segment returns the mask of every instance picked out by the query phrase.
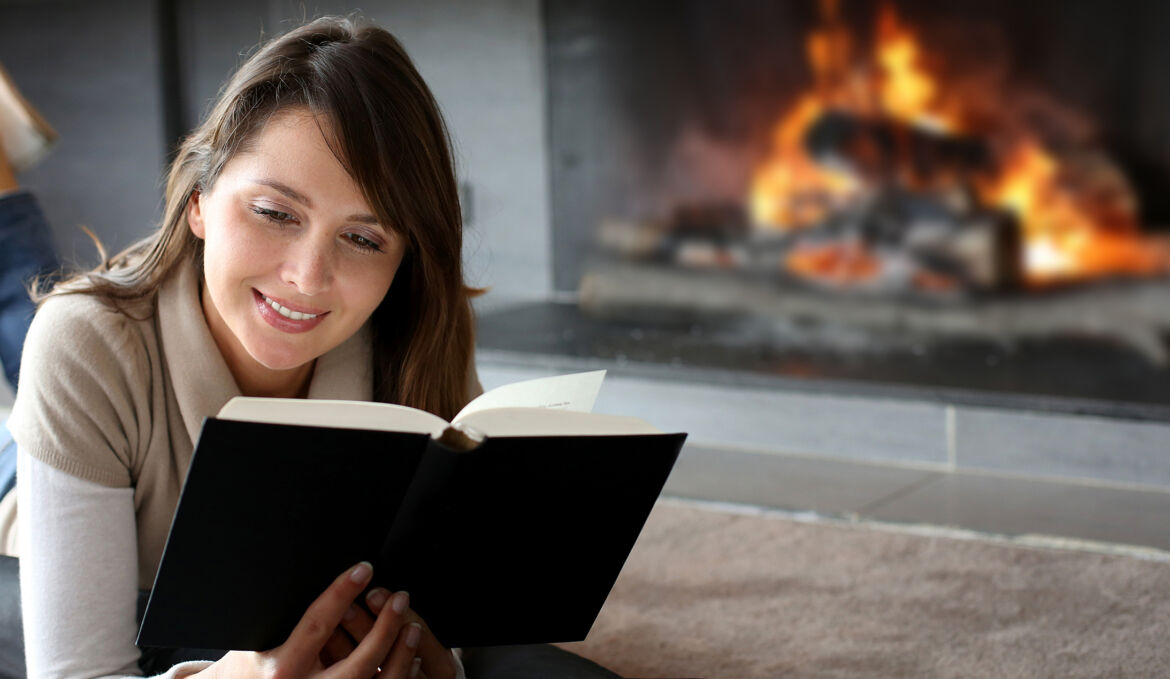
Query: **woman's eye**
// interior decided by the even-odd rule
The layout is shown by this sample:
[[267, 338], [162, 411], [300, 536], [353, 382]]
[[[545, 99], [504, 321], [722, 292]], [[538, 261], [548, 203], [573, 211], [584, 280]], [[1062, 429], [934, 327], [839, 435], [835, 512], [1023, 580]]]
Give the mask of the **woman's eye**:
[[294, 221], [296, 220], [291, 214], [263, 207], [256, 206], [251, 208], [255, 214], [259, 215], [275, 223], [282, 224]]
[[359, 234], [353, 233], [349, 233], [345, 236], [351, 243], [360, 249], [375, 252], [380, 252], [382, 249], [379, 243]]

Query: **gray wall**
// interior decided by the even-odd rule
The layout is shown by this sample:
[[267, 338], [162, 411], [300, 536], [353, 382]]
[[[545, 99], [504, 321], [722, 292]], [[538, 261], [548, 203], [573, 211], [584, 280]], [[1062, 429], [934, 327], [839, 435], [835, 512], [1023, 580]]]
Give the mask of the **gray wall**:
[[[94, 255], [78, 225], [91, 227], [113, 251], [148, 232], [161, 213], [161, 191], [166, 155], [172, 140], [166, 139], [156, 3], [140, 0], [94, 3], [71, 0], [0, 0], [0, 59], [28, 97], [60, 131], [63, 141], [45, 162], [20, 179], [40, 196], [64, 254], [92, 263]], [[468, 191], [465, 257], [470, 283], [490, 287], [492, 298], [543, 298], [551, 293], [542, 17], [539, 0], [490, 0], [479, 2], [404, 0], [376, 0], [362, 5], [362, 15], [395, 32], [412, 55], [445, 111], [456, 147], [458, 176]], [[348, 4], [287, 2], [275, 0], [178, 0], [179, 118], [189, 126], [197, 122], [228, 72], [265, 36], [280, 33], [307, 16], [355, 11]]]
[[29, 100], [39, 108], [59, 132], [63, 141], [46, 161], [19, 179], [37, 193], [54, 228], [57, 243], [64, 257], [92, 263], [96, 254], [79, 227], [89, 226], [111, 250], [119, 249], [147, 231], [160, 213], [160, 184], [165, 157], [154, 3], [144, 0], [118, 2], [115, 9], [98, 2], [62, 1], [0, 4], [0, 59]]

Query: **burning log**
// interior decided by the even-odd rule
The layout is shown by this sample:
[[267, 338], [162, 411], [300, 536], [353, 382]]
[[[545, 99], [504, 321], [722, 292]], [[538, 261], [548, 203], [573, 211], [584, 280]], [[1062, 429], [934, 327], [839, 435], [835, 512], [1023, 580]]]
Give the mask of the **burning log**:
[[987, 143], [981, 139], [937, 132], [887, 117], [867, 118], [841, 111], [830, 111], [821, 115], [806, 131], [804, 141], [808, 153], [821, 165], [845, 170], [874, 185], [902, 184], [919, 189], [938, 187], [969, 186], [973, 175], [994, 169], [993, 155]]
[[[1005, 292], [1017, 290], [1023, 285], [1023, 245], [1017, 221], [1010, 213], [988, 211], [966, 221], [963, 229], [941, 229], [921, 225], [907, 234], [906, 241], [907, 248], [923, 265], [923, 273], [948, 274], [959, 281], [967, 289], [985, 292]], [[929, 279], [923, 279], [917, 287], [925, 289], [930, 287]]]
[[[1023, 279], [1023, 246], [1019, 225], [1011, 213], [974, 206], [961, 195], [909, 191], [897, 186], [884, 186], [860, 202], [840, 211], [820, 227], [793, 234], [791, 250], [783, 259], [786, 270], [810, 282], [836, 287], [846, 284], [890, 292], [955, 293], [1003, 292], [1020, 289]], [[866, 264], [855, 272], [866, 275], [843, 275], [838, 263]]]
[[787, 269], [809, 281], [878, 287], [888, 290], [908, 289], [929, 293], [968, 291], [1002, 291], [1016, 289], [1022, 282], [1023, 258], [1019, 225], [1011, 214], [982, 206], [973, 188], [977, 177], [995, 169], [990, 147], [981, 139], [937, 132], [888, 117], [865, 117], [842, 111], [829, 111], [819, 116], [805, 131], [804, 147], [818, 164], [851, 174], [864, 189], [859, 199], [841, 206], [828, 220], [798, 237], [799, 244], [784, 260]]

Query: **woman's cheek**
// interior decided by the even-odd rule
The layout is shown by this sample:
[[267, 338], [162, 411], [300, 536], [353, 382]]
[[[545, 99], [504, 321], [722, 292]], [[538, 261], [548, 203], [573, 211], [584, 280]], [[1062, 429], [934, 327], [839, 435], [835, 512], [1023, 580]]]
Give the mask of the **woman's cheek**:
[[240, 224], [236, 223], [231, 227], [228, 245], [228, 256], [244, 265], [252, 264], [256, 265], [278, 254], [283, 240], [277, 230], [266, 225]]

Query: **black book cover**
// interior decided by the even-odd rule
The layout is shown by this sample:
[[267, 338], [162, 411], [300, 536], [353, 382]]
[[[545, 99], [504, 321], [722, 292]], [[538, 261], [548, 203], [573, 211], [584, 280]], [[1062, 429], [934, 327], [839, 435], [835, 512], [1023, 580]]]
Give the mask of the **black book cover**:
[[686, 434], [594, 436], [490, 437], [471, 451], [455, 451], [421, 434], [240, 422], [209, 418], [204, 423], [139, 633], [138, 646], [263, 650], [282, 644], [308, 606], [343, 570], [364, 559], [374, 563], [373, 586], [411, 592], [411, 604], [445, 646], [457, 647], [584, 640], [668, 477]]

